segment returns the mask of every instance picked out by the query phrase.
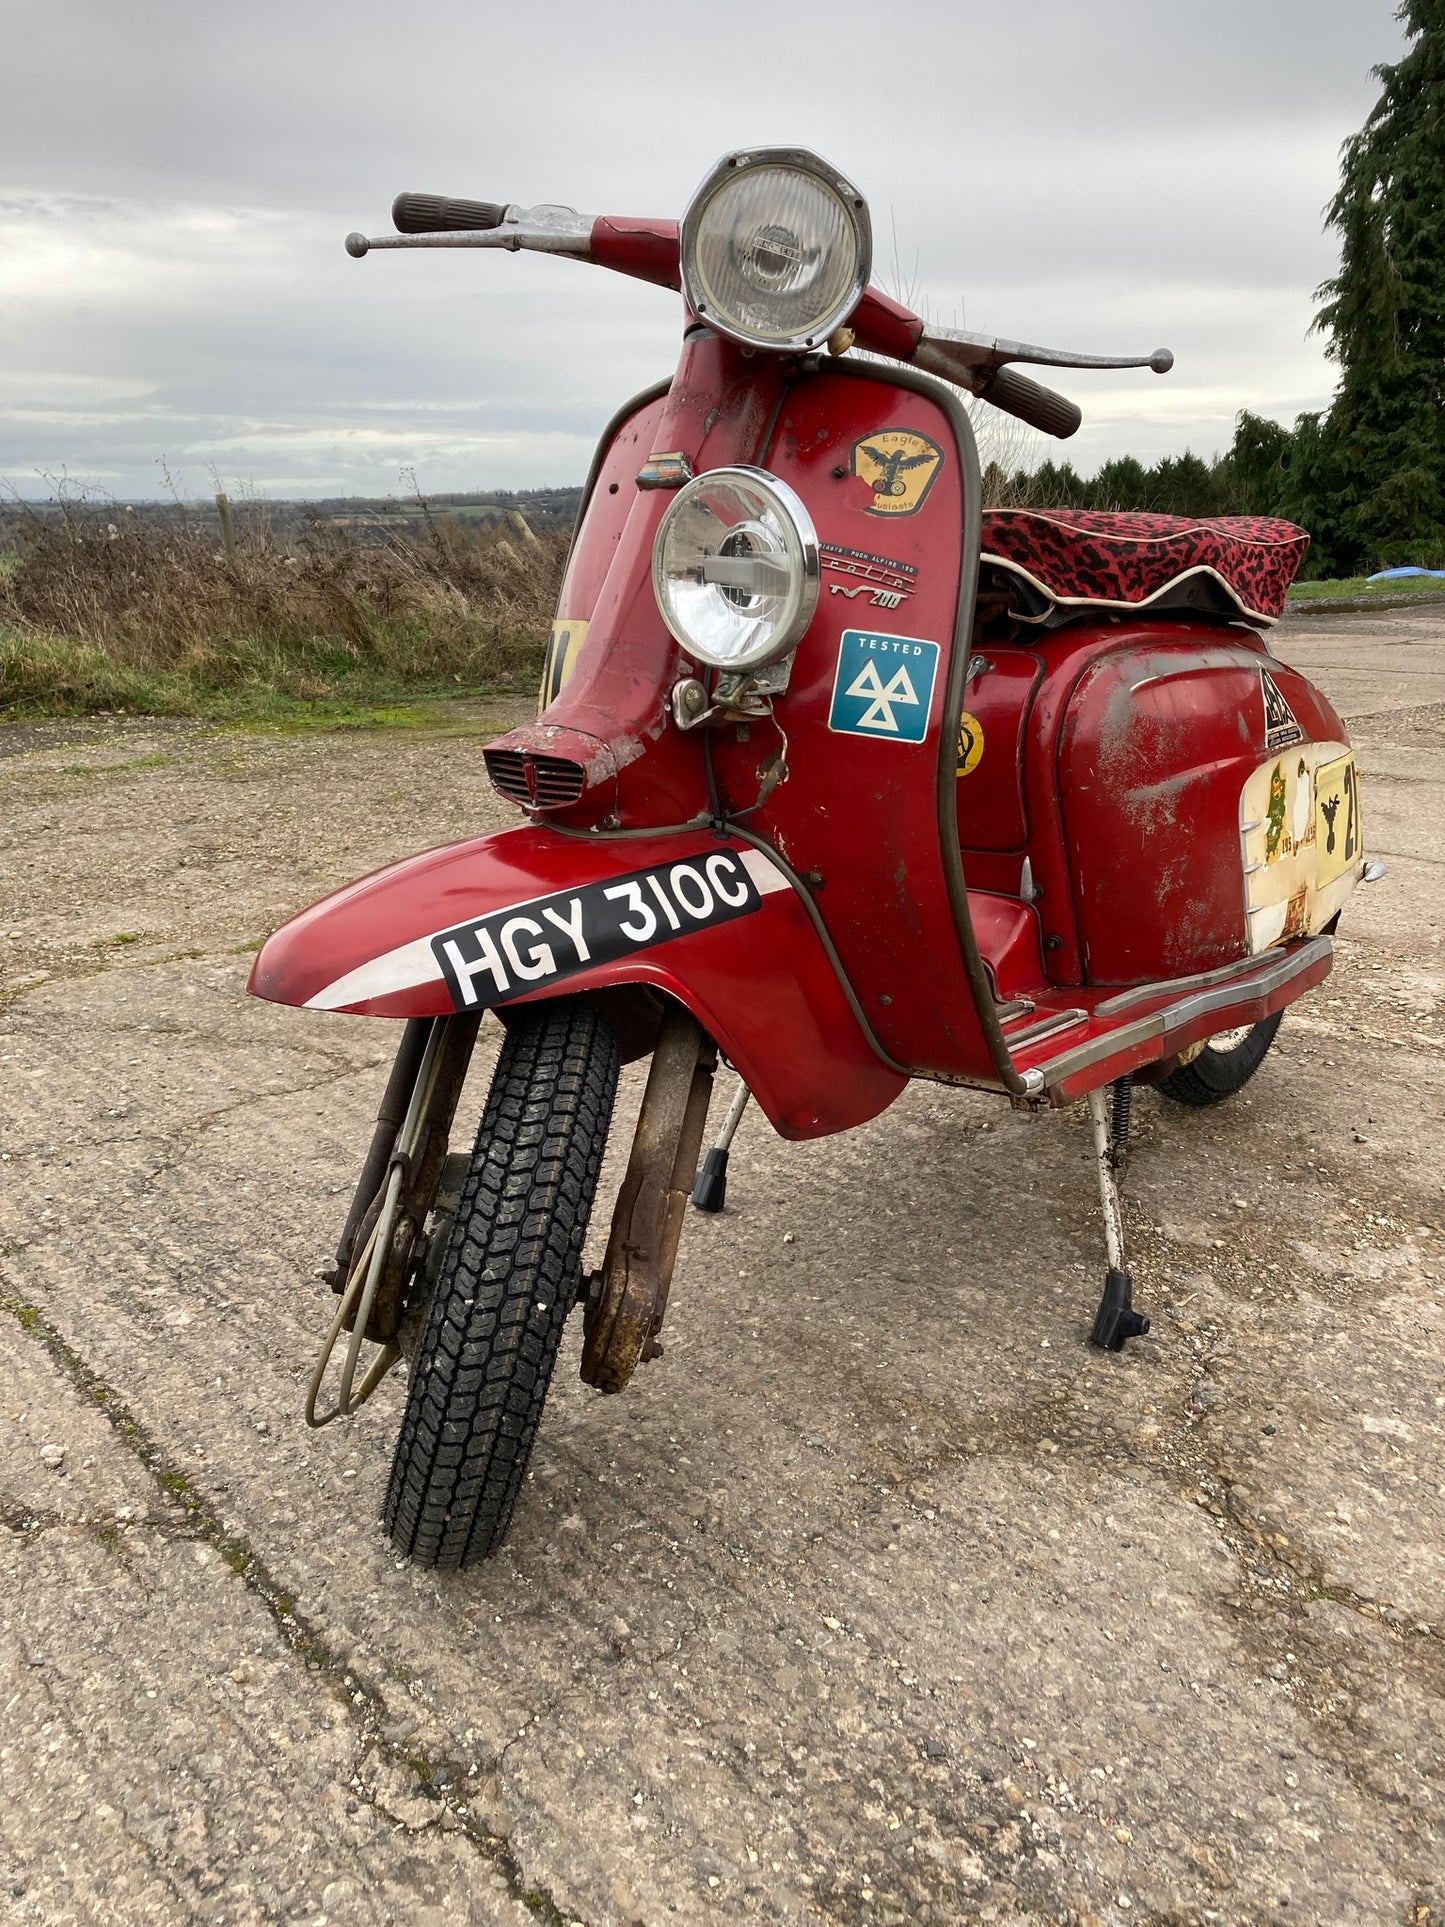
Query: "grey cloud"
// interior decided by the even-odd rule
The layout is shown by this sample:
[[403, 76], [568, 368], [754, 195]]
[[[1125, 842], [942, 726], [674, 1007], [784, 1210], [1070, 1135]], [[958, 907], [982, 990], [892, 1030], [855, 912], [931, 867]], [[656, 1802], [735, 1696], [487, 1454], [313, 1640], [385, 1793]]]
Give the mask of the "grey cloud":
[[102, 475], [117, 494], [154, 494], [160, 454], [203, 488], [209, 463], [278, 491], [386, 490], [409, 460], [432, 488], [573, 481], [616, 400], [670, 366], [676, 342], [676, 301], [568, 263], [459, 254], [349, 261], [339, 244], [348, 227], [382, 228], [400, 186], [636, 212], [675, 213], [718, 151], [759, 138], [811, 144], [848, 169], [871, 198], [880, 239], [879, 278], [913, 281], [933, 318], [1089, 349], [1176, 348], [1176, 375], [1068, 379], [1088, 418], [1070, 453], [1085, 466], [1128, 447], [1144, 455], [1222, 445], [1241, 404], [1284, 416], [1325, 401], [1332, 376], [1308, 330], [1312, 288], [1334, 265], [1319, 213], [1334, 185], [1338, 147], [1374, 99], [1368, 67], [1399, 52], [1392, 0], [1219, 0], [1207, 10], [1163, 0], [1027, 0], [1008, 9], [928, 0], [907, 9], [843, 0], [825, 12], [788, 0], [746, 15], [694, 0], [538, 10], [455, 4], [252, 5], [235, 11], [135, 0], [14, 9], [7, 21], [7, 110], [0, 132], [0, 473], [27, 487], [36, 468]]

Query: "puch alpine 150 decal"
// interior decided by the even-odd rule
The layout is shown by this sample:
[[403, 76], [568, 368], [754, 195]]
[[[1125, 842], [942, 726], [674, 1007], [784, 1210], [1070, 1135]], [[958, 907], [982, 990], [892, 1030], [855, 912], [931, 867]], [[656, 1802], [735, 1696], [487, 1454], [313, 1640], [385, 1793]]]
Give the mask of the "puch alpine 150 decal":
[[914, 565], [835, 544], [823, 543], [820, 548], [823, 569], [842, 579], [828, 581], [828, 593], [855, 601], [866, 594], [868, 606], [889, 609], [898, 608], [917, 588], [918, 568]]
[[697, 931], [751, 914], [761, 907], [762, 895], [740, 856], [728, 851], [718, 851], [670, 864], [657, 866], [508, 907], [432, 936], [430, 947], [458, 1011], [486, 1009], [537, 988]]
[[895, 516], [914, 514], [922, 505], [944, 461], [943, 450], [928, 437], [909, 430], [887, 429], [860, 439], [852, 446], [851, 472], [868, 483], [874, 494], [866, 513]]
[[846, 630], [841, 637], [829, 723], [831, 731], [916, 743], [925, 737], [940, 653], [937, 643], [858, 630]]

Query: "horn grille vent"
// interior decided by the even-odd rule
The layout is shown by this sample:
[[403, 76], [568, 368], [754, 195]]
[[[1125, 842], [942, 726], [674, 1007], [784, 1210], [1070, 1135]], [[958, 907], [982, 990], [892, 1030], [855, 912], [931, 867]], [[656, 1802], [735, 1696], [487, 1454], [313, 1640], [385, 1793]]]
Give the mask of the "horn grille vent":
[[572, 759], [515, 750], [489, 749], [484, 752], [485, 763], [492, 785], [504, 797], [526, 809], [538, 811], [563, 809], [578, 801], [584, 790], [584, 771], [582, 765]]

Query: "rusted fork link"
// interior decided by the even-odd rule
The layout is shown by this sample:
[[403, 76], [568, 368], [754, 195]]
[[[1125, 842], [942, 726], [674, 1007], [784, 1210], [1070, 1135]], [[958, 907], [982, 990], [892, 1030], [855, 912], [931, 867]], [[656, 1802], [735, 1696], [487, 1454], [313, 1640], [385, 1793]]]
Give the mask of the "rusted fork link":
[[626, 1175], [618, 1197], [605, 1258], [586, 1303], [582, 1379], [604, 1393], [624, 1390], [637, 1364], [662, 1353], [658, 1339], [704, 1133], [717, 1054], [715, 1046], [688, 1013], [675, 1009], [664, 1019], [653, 1054]]
[[[396, 1340], [408, 1282], [425, 1255], [421, 1241], [423, 1227], [435, 1197], [446, 1157], [449, 1128], [466, 1073], [479, 1021], [476, 1017], [435, 1018], [422, 1024], [421, 1052], [413, 1054], [414, 1032], [405, 1035], [384, 1097], [377, 1128], [349, 1214], [341, 1243], [341, 1301], [312, 1373], [304, 1411], [309, 1426], [320, 1427], [351, 1414], [369, 1398], [401, 1354]], [[349, 1333], [337, 1396], [329, 1410], [317, 1411], [330, 1363], [344, 1333]], [[355, 1386], [362, 1344], [368, 1338], [379, 1348], [359, 1386]]]
[[440, 1026], [439, 1055], [426, 1105], [404, 1168], [401, 1199], [380, 1284], [373, 1302], [364, 1336], [377, 1344], [393, 1339], [401, 1322], [406, 1281], [414, 1267], [421, 1232], [434, 1200], [447, 1152], [450, 1129], [475, 1044], [480, 1016], [408, 1020], [378, 1113], [376, 1125], [328, 1280], [338, 1295], [346, 1287], [356, 1252], [365, 1245], [382, 1206], [386, 1179], [433, 1027]]

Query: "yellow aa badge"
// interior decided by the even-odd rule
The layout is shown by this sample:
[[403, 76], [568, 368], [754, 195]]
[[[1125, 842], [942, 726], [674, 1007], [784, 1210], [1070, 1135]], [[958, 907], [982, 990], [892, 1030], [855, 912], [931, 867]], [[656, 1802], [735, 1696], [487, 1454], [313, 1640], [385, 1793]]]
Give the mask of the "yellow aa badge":
[[851, 458], [852, 473], [867, 482], [874, 494], [868, 513], [893, 516], [913, 514], [921, 507], [944, 460], [943, 451], [927, 436], [900, 429], [886, 429], [854, 443]]
[[957, 751], [956, 775], [960, 778], [972, 772], [977, 766], [984, 752], [985, 742], [982, 726], [978, 719], [966, 711], [961, 714]]
[[573, 669], [588, 627], [586, 619], [554, 620], [545, 658], [539, 700], [539, 715], [557, 698]]

